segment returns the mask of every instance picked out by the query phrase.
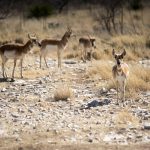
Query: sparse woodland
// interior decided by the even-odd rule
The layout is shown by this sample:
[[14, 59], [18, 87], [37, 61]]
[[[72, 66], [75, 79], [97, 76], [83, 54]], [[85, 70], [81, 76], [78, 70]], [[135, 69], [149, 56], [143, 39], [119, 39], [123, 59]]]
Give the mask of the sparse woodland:
[[[0, 149], [21, 149], [25, 150], [30, 149], [65, 149], [69, 150], [82, 149], [89, 149], [93, 150], [97, 149], [124, 149], [124, 144], [129, 149], [149, 149], [150, 136], [150, 4], [149, 0], [50, 0], [28, 0], [24, 1], [18, 0], [0, 0], [0, 46], [7, 44], [16, 44], [20, 45], [25, 44], [28, 39], [28, 33], [35, 34], [38, 40], [49, 39], [61, 39], [69, 26], [74, 36], [70, 37], [67, 48], [62, 51], [62, 69], [57, 68], [57, 50], [51, 50], [47, 57], [48, 69], [45, 65], [44, 60], [40, 69], [40, 47], [36, 46], [26, 55], [23, 61], [23, 74], [24, 78], [20, 79], [20, 67], [19, 60], [17, 63], [14, 82], [3, 80], [1, 65], [0, 68]], [[112, 76], [112, 68], [115, 64], [115, 60], [112, 55], [113, 48], [116, 52], [121, 53], [125, 48], [126, 54], [123, 61], [129, 65], [129, 76], [127, 80], [125, 97], [127, 105], [124, 107], [116, 105], [116, 86]], [[92, 61], [86, 61], [86, 63], [81, 60], [81, 50], [84, 48], [79, 46], [79, 37], [90, 38], [96, 38], [95, 47], [92, 52]], [[6, 70], [9, 76], [13, 69], [13, 60], [9, 59], [7, 63]], [[2, 63], [2, 59], [0, 59], [0, 64]]]

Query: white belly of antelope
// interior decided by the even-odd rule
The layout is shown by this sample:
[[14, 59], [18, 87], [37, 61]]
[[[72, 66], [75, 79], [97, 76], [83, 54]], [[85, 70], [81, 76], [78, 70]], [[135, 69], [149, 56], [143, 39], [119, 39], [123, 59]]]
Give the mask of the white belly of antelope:
[[116, 79], [118, 82], [122, 82], [125, 81], [126, 77], [125, 79], [125, 76], [118, 75], [117, 77], [116, 75]]
[[16, 51], [15, 50], [11, 50], [11, 51], [6, 50], [4, 53], [4, 56], [8, 59], [23, 59], [25, 55], [23, 52], [21, 55], [16, 55]]
[[53, 51], [57, 51], [58, 48], [57, 45], [48, 45], [43, 49], [42, 50], [43, 55], [47, 55], [49, 52]]
[[9, 59], [14, 59], [16, 56], [16, 51], [14, 50], [10, 51], [6, 50], [5, 49], [4, 56]]

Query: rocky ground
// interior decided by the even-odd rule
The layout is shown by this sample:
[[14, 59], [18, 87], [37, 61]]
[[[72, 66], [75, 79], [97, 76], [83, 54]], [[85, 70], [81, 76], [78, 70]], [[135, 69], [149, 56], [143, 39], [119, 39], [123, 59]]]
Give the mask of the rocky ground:
[[[139, 98], [135, 100], [128, 99], [126, 107], [116, 105], [116, 91], [113, 89], [108, 90], [104, 88], [99, 88], [99, 84], [104, 82], [103, 80], [86, 78], [86, 70], [91, 64], [78, 63], [75, 61], [64, 61], [62, 71], [56, 69], [56, 62], [49, 59], [49, 69], [38, 69], [39, 62], [37, 59], [34, 67], [31, 65], [24, 67], [24, 75], [29, 69], [31, 78], [27, 75], [22, 79], [17, 78], [12, 82], [1, 79], [0, 88], [0, 149], [4, 149], [31, 144], [35, 146], [39, 144], [48, 144], [52, 145], [63, 144], [114, 144], [123, 145], [142, 144], [146, 144], [150, 143], [150, 91], [139, 93]], [[54, 101], [54, 93], [57, 88], [63, 85], [69, 85], [74, 93], [72, 97], [67, 101]], [[32, 70], [34, 70], [34, 74], [41, 74], [33, 78]]]

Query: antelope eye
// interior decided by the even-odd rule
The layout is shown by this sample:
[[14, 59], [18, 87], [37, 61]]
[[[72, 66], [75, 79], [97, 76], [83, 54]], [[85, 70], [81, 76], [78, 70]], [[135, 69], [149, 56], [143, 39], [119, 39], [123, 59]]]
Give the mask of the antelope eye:
[[118, 57], [121, 59], [123, 59], [123, 56]]

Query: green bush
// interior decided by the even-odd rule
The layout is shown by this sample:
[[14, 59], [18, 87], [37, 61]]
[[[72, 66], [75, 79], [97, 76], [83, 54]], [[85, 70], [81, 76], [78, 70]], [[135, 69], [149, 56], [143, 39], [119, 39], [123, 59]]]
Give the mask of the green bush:
[[49, 5], [36, 5], [38, 6], [34, 6], [30, 8], [28, 17], [31, 18], [37, 18], [37, 19], [41, 18], [45, 18], [53, 14], [53, 8]]
[[134, 10], [138, 10], [142, 8], [142, 0], [130, 0], [129, 3], [131, 9]]

